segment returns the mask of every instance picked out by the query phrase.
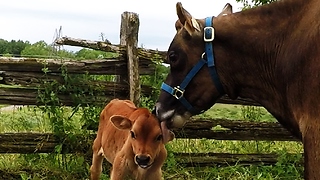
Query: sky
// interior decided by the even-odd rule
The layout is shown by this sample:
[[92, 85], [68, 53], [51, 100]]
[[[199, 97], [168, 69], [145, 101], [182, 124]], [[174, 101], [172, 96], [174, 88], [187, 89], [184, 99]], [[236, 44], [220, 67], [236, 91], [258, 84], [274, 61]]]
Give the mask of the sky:
[[[230, 3], [233, 7], [234, 12], [239, 11], [242, 5], [234, 0], [180, 0], [176, 1], [168, 0], [112, 0], [79, 0], [75, 1], [71, 0], [0, 0], [0, 38], [8, 41], [13, 40], [21, 40], [33, 43], [43, 40], [50, 45], [53, 41], [61, 26], [61, 36], [65, 36], [90, 40], [101, 40], [101, 33], [113, 44], [119, 44], [121, 14], [126, 11], [138, 13], [140, 21], [138, 45], [150, 49], [167, 50], [175, 32], [174, 24], [177, 19], [175, 7], [176, 2], [180, 1], [185, 9], [195, 18], [204, 18], [208, 16], [215, 16], [219, 14], [226, 3]], [[81, 49], [69, 46], [62, 46], [65, 50], [76, 51]]]

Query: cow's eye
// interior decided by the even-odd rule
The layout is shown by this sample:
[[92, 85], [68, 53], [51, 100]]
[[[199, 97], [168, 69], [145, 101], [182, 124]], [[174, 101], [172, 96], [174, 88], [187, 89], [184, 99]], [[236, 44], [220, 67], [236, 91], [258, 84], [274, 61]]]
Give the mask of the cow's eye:
[[156, 140], [159, 141], [161, 141], [163, 137], [162, 135], [159, 135]]
[[136, 137], [136, 136], [134, 132], [132, 131], [130, 131], [131, 136], [134, 140]]
[[178, 56], [174, 51], [170, 51], [168, 55], [169, 62], [174, 62], [178, 60]]

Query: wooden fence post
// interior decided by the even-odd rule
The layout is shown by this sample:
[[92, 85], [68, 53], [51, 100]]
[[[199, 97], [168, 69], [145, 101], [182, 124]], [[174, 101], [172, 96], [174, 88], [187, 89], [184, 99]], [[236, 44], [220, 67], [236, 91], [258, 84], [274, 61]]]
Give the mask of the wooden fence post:
[[[139, 62], [138, 51], [137, 47], [138, 41], [139, 21], [138, 14], [131, 12], [124, 12], [121, 16], [121, 20], [120, 41], [120, 45], [122, 45], [126, 46], [127, 53], [128, 67], [128, 75], [127, 80], [128, 78], [130, 89], [130, 100], [131, 100], [137, 105], [139, 105], [141, 89], [140, 85], [139, 72]], [[125, 79], [127, 78], [122, 77], [119, 78]]]

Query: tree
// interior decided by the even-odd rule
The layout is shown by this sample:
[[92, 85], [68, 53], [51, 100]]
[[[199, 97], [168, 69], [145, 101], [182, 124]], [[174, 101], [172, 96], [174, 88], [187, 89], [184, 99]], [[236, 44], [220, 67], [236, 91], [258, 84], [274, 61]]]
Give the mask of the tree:
[[3, 39], [0, 39], [0, 54], [4, 54], [7, 53], [6, 51], [8, 43], [9, 42]]
[[84, 48], [76, 52], [76, 58], [79, 59], [100, 59], [108, 57], [114, 57], [118, 56], [114, 53], [106, 52], [95, 50]]
[[258, 6], [260, 5], [272, 3], [273, 2], [278, 0], [237, 0], [235, 1], [243, 3], [245, 7]]
[[48, 56], [52, 55], [53, 51], [52, 47], [48, 45], [47, 44], [47, 43], [43, 41], [39, 41], [31, 45], [26, 46], [24, 50], [21, 53], [21, 55], [26, 56]]
[[26, 42], [26, 43], [21, 40], [15, 41], [16, 40], [11, 40], [10, 44], [9, 42], [8, 50], [7, 48], [8, 53], [13, 54], [15, 56], [20, 56], [22, 51], [26, 48], [25, 47], [29, 45], [29, 42]]
[[12, 40], [9, 42], [3, 39], [0, 39], [0, 54], [9, 54], [15, 56], [20, 56], [21, 54], [21, 53], [26, 46], [30, 45], [30, 43], [28, 41], [24, 42], [21, 40], [15, 41], [17, 40]]

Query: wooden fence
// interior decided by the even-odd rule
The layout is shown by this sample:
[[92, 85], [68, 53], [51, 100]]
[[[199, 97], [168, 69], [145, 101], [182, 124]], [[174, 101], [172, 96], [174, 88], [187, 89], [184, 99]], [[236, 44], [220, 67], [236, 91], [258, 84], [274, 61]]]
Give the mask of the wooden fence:
[[[38, 90], [44, 77], [60, 82], [64, 81], [61, 75], [62, 71], [61, 66], [65, 67], [69, 74], [112, 75], [119, 75], [121, 80], [117, 82], [95, 81], [88, 82], [92, 85], [102, 87], [103, 91], [100, 99], [107, 101], [114, 98], [129, 98], [138, 103], [140, 94], [150, 94], [153, 89], [147, 86], [141, 86], [139, 82], [139, 75], [147, 75], [154, 74], [155, 68], [155, 61], [162, 60], [166, 57], [166, 52], [140, 48], [137, 47], [137, 41], [139, 21], [137, 14], [125, 12], [122, 16], [121, 29], [121, 41], [120, 45], [114, 45], [108, 42], [103, 42], [75, 39], [66, 37], [58, 39], [56, 43], [63, 45], [79, 46], [118, 54], [117, 58], [109, 58], [101, 60], [86, 60], [78, 61], [54, 59], [20, 58], [16, 58], [4, 57], [0, 58], [0, 84], [5, 85], [0, 87], [0, 104], [23, 105], [43, 105], [37, 100], [38, 94]], [[261, 140], [284, 141], [299, 141], [278, 123], [249, 122], [236, 120], [216, 119], [198, 119], [193, 121], [188, 122], [182, 130], [175, 131], [177, 138], [230, 140]], [[59, 138], [50, 133], [2, 133], [0, 136], [0, 153], [44, 153], [53, 152], [56, 145], [60, 144]], [[189, 154], [177, 153], [177, 157], [181, 163], [187, 166], [191, 166], [195, 165], [204, 166], [216, 164], [242, 164], [254, 163], [273, 164], [277, 162], [277, 156], [273, 154], [231, 154], [223, 153]], [[88, 139], [78, 138], [77, 145], [65, 140], [63, 146], [63, 152], [86, 152], [92, 147], [88, 147], [88, 141], [92, 142], [94, 135]], [[260, 105], [253, 101], [248, 99], [243, 99], [231, 100], [227, 97], [223, 97], [217, 102], [229, 104]], [[74, 105], [72, 100], [67, 94], [60, 94], [59, 97], [64, 105], [69, 106]], [[89, 95], [85, 102], [90, 103], [93, 101]], [[46, 76], [44, 76], [44, 66], [47, 70]], [[213, 128], [219, 125], [223, 128], [217, 129]]]

